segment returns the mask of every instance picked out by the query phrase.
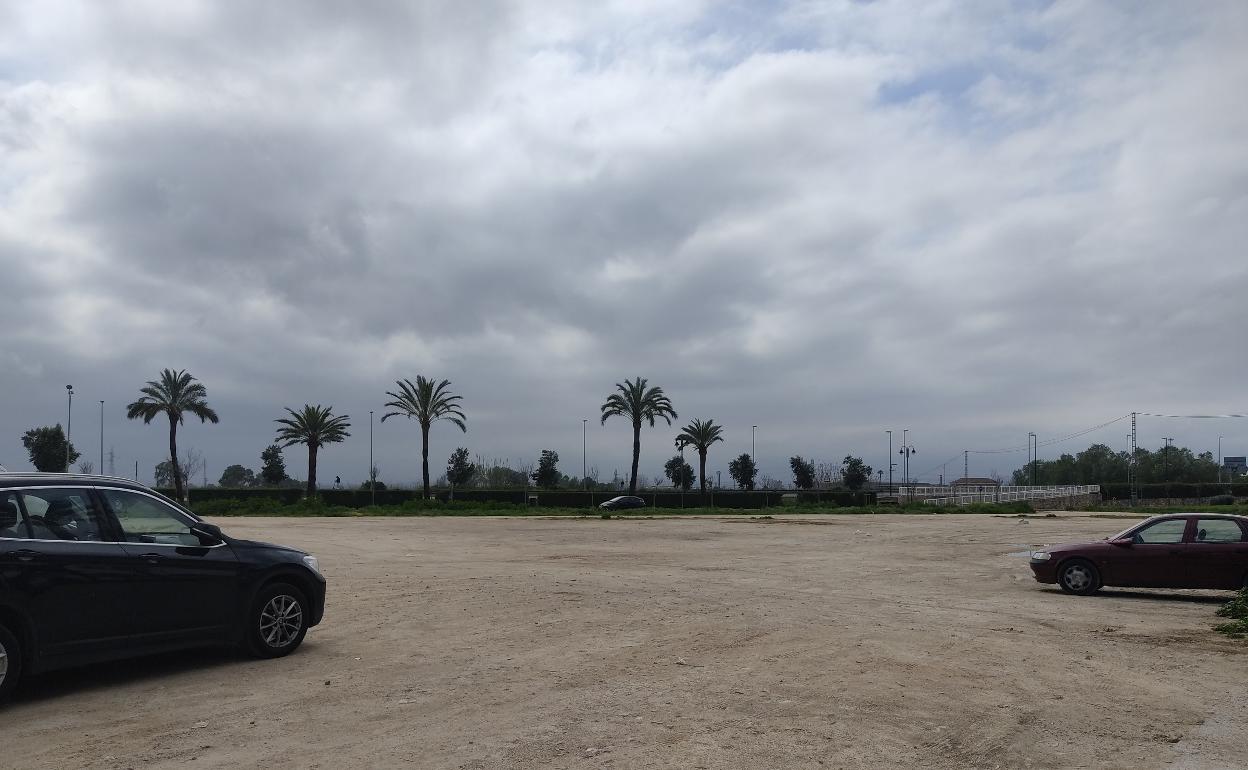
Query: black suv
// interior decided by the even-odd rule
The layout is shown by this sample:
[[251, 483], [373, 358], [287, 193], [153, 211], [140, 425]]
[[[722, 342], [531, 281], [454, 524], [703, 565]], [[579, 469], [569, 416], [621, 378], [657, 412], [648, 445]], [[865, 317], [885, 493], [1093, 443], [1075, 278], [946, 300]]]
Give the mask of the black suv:
[[259, 657], [280, 657], [293, 651], [323, 616], [326, 583], [313, 556], [290, 548], [232, 538], [169, 499], [137, 483], [117, 478], [66, 474], [0, 473], [0, 701], [11, 692], [19, 676], [58, 668], [191, 647], [233, 644]]

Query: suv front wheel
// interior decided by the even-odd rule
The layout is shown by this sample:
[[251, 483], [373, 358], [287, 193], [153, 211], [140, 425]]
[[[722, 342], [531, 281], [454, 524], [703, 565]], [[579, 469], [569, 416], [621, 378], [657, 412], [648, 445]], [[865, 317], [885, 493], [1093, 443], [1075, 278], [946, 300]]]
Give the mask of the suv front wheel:
[[261, 589], [253, 603], [247, 619], [247, 648], [255, 657], [268, 658], [282, 657], [294, 651], [302, 642], [307, 632], [310, 615], [308, 602], [302, 591], [292, 585], [284, 583], [274, 583]]

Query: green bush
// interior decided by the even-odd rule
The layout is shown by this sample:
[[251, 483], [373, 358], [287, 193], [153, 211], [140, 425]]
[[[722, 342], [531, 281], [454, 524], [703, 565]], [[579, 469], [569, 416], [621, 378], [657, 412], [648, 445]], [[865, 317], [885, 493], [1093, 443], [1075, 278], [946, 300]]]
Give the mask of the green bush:
[[1215, 625], [1215, 630], [1232, 638], [1239, 639], [1248, 638], [1248, 587], [1239, 591], [1235, 597], [1217, 611], [1217, 615], [1231, 619], [1231, 622]]

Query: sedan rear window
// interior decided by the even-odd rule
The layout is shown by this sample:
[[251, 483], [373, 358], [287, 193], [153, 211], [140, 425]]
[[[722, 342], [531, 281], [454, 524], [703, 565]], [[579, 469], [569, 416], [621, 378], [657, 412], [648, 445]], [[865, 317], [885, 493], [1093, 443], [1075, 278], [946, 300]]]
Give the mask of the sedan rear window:
[[1244, 532], [1236, 521], [1229, 519], [1199, 519], [1197, 523], [1195, 542], [1200, 543], [1221, 543], [1244, 542]]

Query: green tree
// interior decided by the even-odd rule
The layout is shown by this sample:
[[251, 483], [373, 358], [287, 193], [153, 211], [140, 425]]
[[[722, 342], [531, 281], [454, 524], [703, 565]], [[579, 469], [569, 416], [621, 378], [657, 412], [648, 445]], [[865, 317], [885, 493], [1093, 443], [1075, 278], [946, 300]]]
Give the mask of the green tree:
[[331, 407], [305, 405], [299, 413], [286, 407], [290, 417], [274, 420], [281, 426], [277, 432], [276, 440], [283, 448], [298, 444], [305, 444], [308, 452], [308, 472], [306, 496], [310, 498], [316, 495], [316, 476], [318, 452], [327, 443], [340, 443], [350, 436], [347, 430], [350, 426], [348, 415], [334, 416]]
[[153, 483], [156, 488], [161, 489], [168, 488], [174, 484], [174, 475], [173, 464], [168, 460], [164, 460], [157, 464], [154, 469], [154, 479]]
[[707, 456], [710, 446], [714, 443], [723, 441], [723, 428], [710, 420], [703, 421], [695, 418], [689, 425], [685, 426], [680, 434], [676, 437], [677, 445], [693, 446], [697, 451], [699, 459], [698, 475], [701, 493], [705, 495], [707, 486], [706, 467]]
[[206, 403], [206, 388], [186, 371], [163, 369], [157, 381], [150, 381], [141, 389], [142, 397], [127, 406], [127, 418], [132, 419], [142, 418], [145, 424], [149, 424], [155, 418], [163, 414], [169, 419], [169, 453], [175, 493], [178, 500], [185, 500], [183, 478], [177, 457], [176, 433], [178, 425], [183, 424], [186, 412], [201, 419], [201, 423], [211, 422], [215, 424], [219, 422], [218, 415]]
[[629, 495], [635, 494], [636, 490], [640, 448], [640, 433], [643, 420], [653, 427], [657, 418], [664, 419], [669, 426], [674, 418], [678, 417], [669, 399], [658, 386], [647, 388], [648, 379], [637, 377], [635, 381], [625, 380], [623, 384], [617, 383], [616, 388], [619, 392], [610, 394], [601, 407], [601, 423], [604, 424], [609, 417], [618, 415], [630, 419], [633, 430], [633, 444], [631, 473], [629, 487]]
[[559, 460], [559, 454], [552, 450], [541, 450], [538, 466], [531, 476], [535, 485], [542, 488], [552, 489], [557, 487], [560, 479], [560, 475], [556, 467]]
[[450, 381], [445, 379], [437, 383], [418, 374], [414, 385], [411, 380], [396, 381], [398, 392], [386, 391], [394, 400], [384, 405], [396, 409], [381, 416], [382, 423], [390, 417], [401, 416], [416, 420], [421, 427], [423, 496], [427, 499], [431, 496], [428, 463], [429, 431], [433, 423], [440, 420], [449, 421], [466, 433], [466, 418], [459, 404], [463, 397], [451, 393], [448, 389]]
[[672, 482], [674, 486], [686, 491], [690, 489], [694, 482], [694, 470], [680, 455], [675, 455], [665, 463], [664, 470], [666, 477]]
[[848, 489], [856, 491], [861, 489], [869, 479], [873, 470], [870, 466], [864, 464], [863, 459], [847, 455], [842, 462], [842, 477], [845, 485]]
[[737, 458], [731, 461], [729, 465], [730, 476], [734, 479], [740, 489], [751, 491], [755, 489], [755, 478], [757, 474], [757, 469], [753, 458], [747, 453], [743, 453]]
[[791, 457], [790, 464], [794, 477], [794, 484], [799, 489], [808, 490], [814, 487], [815, 481], [815, 468], [813, 462], [806, 460], [800, 456]]
[[251, 470], [239, 464], [234, 464], [227, 467], [223, 472], [218, 482], [218, 486], [229, 488], [244, 488], [256, 486], [256, 474]]
[[449, 458], [446, 471], [448, 482], [453, 486], [463, 486], [469, 483], [477, 472], [477, 466], [469, 461], [469, 449], [461, 447], [456, 449]]
[[272, 444], [261, 452], [262, 467], [260, 474], [260, 479], [264, 485], [272, 487], [279, 486], [289, 478], [285, 465], [281, 447], [277, 444]]
[[59, 422], [56, 426], [35, 428], [26, 431], [22, 438], [22, 443], [28, 453], [31, 464], [40, 472], [67, 472], [70, 465], [82, 455], [73, 448], [72, 441], [68, 445], [68, 456], [66, 436]]

